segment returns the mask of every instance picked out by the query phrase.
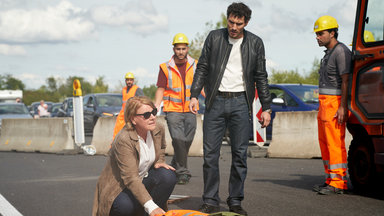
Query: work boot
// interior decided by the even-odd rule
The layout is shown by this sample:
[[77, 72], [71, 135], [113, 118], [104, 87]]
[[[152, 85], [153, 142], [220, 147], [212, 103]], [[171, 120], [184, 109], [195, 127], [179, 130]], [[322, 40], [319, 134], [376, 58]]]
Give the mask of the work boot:
[[318, 193], [318, 194], [325, 195], [339, 194], [343, 194], [344, 192], [344, 190], [342, 189], [337, 188], [330, 185], [327, 186], [322, 188]]
[[200, 212], [207, 213], [213, 213], [218, 212], [220, 211], [220, 207], [219, 206], [215, 206], [207, 204], [204, 203], [199, 209]]
[[230, 212], [234, 212], [243, 216], [247, 216], [248, 215], [246, 211], [240, 206], [242, 205], [231, 205], [233, 206], [229, 206], [229, 210]]
[[186, 174], [182, 174], [178, 176], [177, 179], [177, 184], [182, 185], [188, 184], [190, 179], [190, 176]]
[[323, 188], [329, 185], [325, 183], [323, 184], [317, 184], [313, 186], [313, 191], [318, 192]]

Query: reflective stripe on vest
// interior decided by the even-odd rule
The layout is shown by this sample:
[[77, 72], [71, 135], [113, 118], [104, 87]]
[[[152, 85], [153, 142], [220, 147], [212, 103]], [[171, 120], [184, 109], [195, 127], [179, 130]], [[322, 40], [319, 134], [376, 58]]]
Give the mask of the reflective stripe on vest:
[[319, 88], [319, 94], [328, 95], [341, 95], [342, 91], [341, 93], [341, 89], [335, 89], [323, 88]]
[[193, 81], [193, 77], [196, 67], [197, 61], [189, 56], [187, 58], [187, 63], [185, 73], [185, 84], [182, 79], [181, 75], [174, 61], [173, 57], [167, 62], [160, 65], [160, 67], [164, 73], [167, 78], [167, 86], [164, 92], [163, 98], [164, 108], [164, 112], [189, 112], [190, 93], [190, 89]]
[[338, 174], [331, 173], [329, 174], [331, 179], [335, 179], [335, 178], [339, 179], [346, 180], [346, 176], [342, 176]]
[[339, 168], [343, 169], [347, 169], [347, 163], [341, 163], [339, 164], [335, 164], [329, 165], [329, 169], [331, 170], [336, 169], [341, 169]]

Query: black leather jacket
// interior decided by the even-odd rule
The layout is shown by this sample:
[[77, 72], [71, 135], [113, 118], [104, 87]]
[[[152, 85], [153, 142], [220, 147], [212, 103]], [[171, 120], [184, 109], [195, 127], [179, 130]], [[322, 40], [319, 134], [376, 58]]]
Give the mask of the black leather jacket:
[[[228, 41], [228, 30], [224, 28], [222, 29], [214, 30], [210, 32], [205, 41], [203, 49], [197, 65], [191, 89], [191, 98], [193, 97], [197, 98], [203, 87], [206, 95], [206, 99], [205, 102], [207, 111], [211, 108], [221, 82], [232, 47], [232, 46]], [[269, 109], [270, 109], [271, 97], [269, 92], [267, 75], [265, 64], [265, 53], [262, 39], [248, 31], [244, 30], [244, 37], [241, 46], [241, 50], [243, 70], [247, 100], [249, 109], [251, 114], [252, 108], [252, 104], [255, 97], [255, 82], [263, 111]]]

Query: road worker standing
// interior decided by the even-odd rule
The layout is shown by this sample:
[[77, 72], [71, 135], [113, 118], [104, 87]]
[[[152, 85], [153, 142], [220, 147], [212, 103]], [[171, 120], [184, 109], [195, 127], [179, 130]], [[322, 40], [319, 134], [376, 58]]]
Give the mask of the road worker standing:
[[125, 124], [124, 119], [124, 110], [126, 103], [127, 100], [132, 97], [137, 96], [144, 96], [144, 94], [141, 88], [134, 84], [134, 74], [131, 72], [129, 72], [125, 74], [125, 81], [126, 85], [122, 90], [122, 97], [123, 95], [122, 102], [123, 100], [122, 108], [118, 116], [117, 117], [114, 129], [113, 138], [114, 139], [117, 133], [122, 129]]
[[319, 142], [326, 176], [326, 180], [324, 184], [314, 186], [313, 190], [323, 195], [334, 194], [342, 194], [347, 188], [346, 171], [347, 173], [347, 157], [345, 145], [345, 133], [346, 121], [348, 117], [347, 101], [348, 83], [348, 79], [350, 71], [351, 57], [351, 51], [342, 43], [337, 40], [338, 34], [338, 24], [335, 18], [328, 16], [322, 16], [314, 23], [314, 30], [318, 44], [326, 48], [324, 57], [321, 61], [319, 72], [319, 110], [317, 119], [318, 121], [318, 130]]
[[171, 165], [175, 168], [178, 181], [177, 184], [188, 184], [191, 177], [191, 174], [187, 166], [188, 153], [194, 137], [196, 129], [196, 117], [189, 109], [190, 95], [190, 88], [192, 83], [197, 61], [188, 55], [189, 47], [188, 39], [185, 34], [179, 33], [175, 35], [172, 43], [174, 54], [170, 60], [160, 65], [160, 69], [158, 77], [157, 86], [158, 87], [155, 96], [155, 104], [160, 110], [160, 105], [163, 100], [163, 110], [166, 114], [166, 119], [172, 142], [174, 153]]

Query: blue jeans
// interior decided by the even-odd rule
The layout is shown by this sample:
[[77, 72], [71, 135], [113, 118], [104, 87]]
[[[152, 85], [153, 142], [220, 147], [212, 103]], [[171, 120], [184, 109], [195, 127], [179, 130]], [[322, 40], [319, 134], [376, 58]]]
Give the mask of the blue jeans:
[[247, 172], [247, 150], [249, 142], [249, 133], [250, 119], [249, 110], [245, 94], [239, 96], [230, 98], [225, 98], [221, 96], [216, 96], [210, 110], [206, 110], [204, 115], [203, 130], [204, 163], [203, 167], [204, 181], [204, 187], [203, 202], [210, 205], [218, 206], [220, 201], [219, 194], [220, 175], [219, 174], [219, 160], [222, 141], [226, 128], [228, 128], [230, 133], [232, 160], [229, 183], [229, 196], [227, 200], [228, 205], [240, 205], [244, 197], [244, 184]]
[[166, 117], [168, 127], [172, 140], [172, 144], [174, 151], [173, 158], [171, 164], [176, 170], [176, 175], [179, 176], [184, 174], [190, 176], [192, 175], [188, 169], [188, 162], [187, 164], [188, 154], [189, 150], [193, 141], [196, 129], [196, 115], [189, 112], [185, 113], [171, 112], [167, 112]]
[[[167, 201], [171, 194], [173, 190], [176, 183], [176, 176], [174, 171], [163, 168], [157, 169], [150, 169], [147, 177], [143, 179], [143, 183], [151, 196], [154, 202], [161, 208], [166, 211], [167, 205]], [[143, 207], [137, 200], [131, 192], [131, 191], [126, 188], [115, 198], [110, 211], [110, 216], [136, 215], [147, 215]]]

